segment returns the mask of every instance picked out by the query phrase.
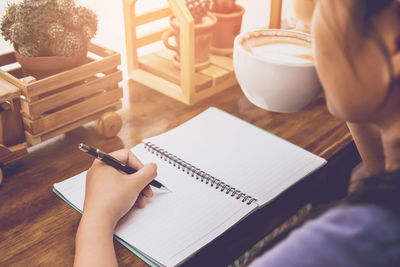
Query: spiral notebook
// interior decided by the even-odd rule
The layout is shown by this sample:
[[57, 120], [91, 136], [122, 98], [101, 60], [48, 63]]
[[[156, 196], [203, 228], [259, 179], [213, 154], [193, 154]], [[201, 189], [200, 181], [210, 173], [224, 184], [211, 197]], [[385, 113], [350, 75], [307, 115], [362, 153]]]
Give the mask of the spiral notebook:
[[[154, 195], [144, 209], [133, 209], [119, 222], [114, 237], [129, 249], [151, 265], [173, 266], [182, 263], [208, 243], [257, 209], [265, 205], [295, 183], [324, 165], [325, 160], [301, 148], [216, 108], [210, 108], [174, 129], [155, 137], [149, 138], [131, 149], [143, 163], [154, 162], [159, 166], [157, 180], [166, 185], [173, 193], [168, 193], [154, 188]], [[85, 172], [54, 185], [54, 192], [76, 209], [81, 212], [83, 208], [85, 185]]]

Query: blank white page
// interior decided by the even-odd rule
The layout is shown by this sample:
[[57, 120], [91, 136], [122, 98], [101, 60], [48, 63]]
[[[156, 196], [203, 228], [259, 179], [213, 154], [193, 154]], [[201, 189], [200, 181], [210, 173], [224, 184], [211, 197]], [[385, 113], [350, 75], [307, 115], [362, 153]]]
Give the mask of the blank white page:
[[241, 191], [257, 199], [260, 205], [264, 205], [298, 181], [325, 164], [325, 160], [291, 143], [257, 127], [215, 108], [210, 108], [197, 116], [174, 129], [155, 137], [143, 141], [150, 142], [162, 148], [211, 175], [219, 179]]
[[[155, 262], [168, 266], [175, 265], [183, 261], [258, 207], [254, 204], [248, 205], [213, 188], [206, 184], [179, 170], [163, 160], [147, 151], [141, 143], [132, 150], [143, 163], [155, 162], [158, 166], [158, 175], [156, 179], [173, 191], [169, 193], [153, 188], [154, 195], [144, 209], [133, 209], [119, 222], [115, 234], [123, 240]], [[83, 206], [85, 175], [84, 173], [54, 185], [54, 188], [80, 210]]]

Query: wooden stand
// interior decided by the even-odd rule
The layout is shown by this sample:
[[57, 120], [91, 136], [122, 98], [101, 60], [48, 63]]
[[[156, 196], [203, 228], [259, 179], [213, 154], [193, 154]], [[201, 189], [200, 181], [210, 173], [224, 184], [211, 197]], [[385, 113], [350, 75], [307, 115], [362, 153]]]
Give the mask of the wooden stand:
[[[184, 0], [168, 0], [169, 7], [159, 9], [139, 15], [135, 14], [135, 6], [136, 0], [123, 0], [127, 54], [128, 68], [128, 75], [135, 82], [158, 91], [182, 102], [186, 104], [191, 104], [238, 84], [233, 69], [233, 59], [229, 56], [224, 56], [210, 55], [211, 65], [207, 68], [197, 71], [195, 70], [194, 57], [194, 20], [186, 6]], [[168, 28], [159, 30], [138, 38], [136, 34], [136, 27], [170, 16], [174, 14], [178, 20], [180, 25], [180, 68], [177, 68], [174, 63], [174, 58], [175, 52], [166, 49], [138, 58], [138, 48], [160, 41], [162, 35]]]
[[[98, 128], [100, 133], [107, 137], [115, 136], [121, 128], [122, 124], [121, 117], [114, 112], [122, 107], [123, 89], [118, 85], [122, 80], [122, 72], [117, 68], [121, 63], [120, 54], [92, 43], [88, 47], [88, 55], [84, 63], [79, 66], [69, 70], [38, 80], [31, 76], [25, 77], [21, 68], [19, 67], [6, 71], [0, 69], [0, 103], [10, 105], [14, 109], [13, 118], [14, 122], [8, 122], [7, 125], [16, 125], [18, 120], [24, 122], [18, 131], [0, 124], [0, 164], [5, 164], [10, 161], [22, 156], [26, 153], [26, 148], [40, 143], [46, 140], [79, 127], [91, 121], [99, 119]], [[14, 52], [10, 52], [0, 56], [0, 67], [16, 63]], [[22, 142], [11, 141], [7, 141], [3, 136], [10, 136], [10, 129], [13, 136], [22, 131]], [[0, 110], [0, 122], [3, 114], [9, 114]], [[10, 121], [10, 115], [6, 116]]]
[[282, 10], [282, 0], [271, 0], [270, 11], [270, 17], [269, 28], [274, 29], [279, 29], [281, 28]]

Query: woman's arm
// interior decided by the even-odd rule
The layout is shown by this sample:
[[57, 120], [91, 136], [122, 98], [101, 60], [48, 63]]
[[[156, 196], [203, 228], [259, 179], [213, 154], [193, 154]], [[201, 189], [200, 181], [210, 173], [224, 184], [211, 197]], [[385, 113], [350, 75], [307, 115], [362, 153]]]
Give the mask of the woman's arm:
[[124, 174], [111, 167], [104, 164], [101, 161], [95, 160], [86, 177], [86, 190], [83, 214], [78, 229], [76, 237], [76, 246], [74, 266], [118, 266], [113, 244], [113, 236], [115, 227], [120, 218], [126, 214], [131, 209], [134, 204], [140, 208], [144, 207], [146, 203], [146, 198], [152, 197], [153, 193], [151, 189], [148, 185], [156, 176], [157, 165], [153, 164], [148, 164], [144, 166], [129, 150], [121, 150], [111, 153], [111, 155], [139, 171], [130, 175]]
[[375, 125], [371, 124], [360, 124], [346, 122], [349, 128], [361, 157], [365, 165], [368, 172], [372, 175], [380, 172], [384, 170], [384, 158], [383, 147], [382, 143], [381, 134], [379, 130]]
[[362, 159], [361, 165], [357, 166], [352, 173], [350, 189], [356, 185], [358, 180], [384, 171], [385, 161], [383, 147], [382, 143], [381, 134], [379, 130], [375, 125], [371, 124], [362, 124], [346, 122], [351, 133], [356, 145], [360, 155]]

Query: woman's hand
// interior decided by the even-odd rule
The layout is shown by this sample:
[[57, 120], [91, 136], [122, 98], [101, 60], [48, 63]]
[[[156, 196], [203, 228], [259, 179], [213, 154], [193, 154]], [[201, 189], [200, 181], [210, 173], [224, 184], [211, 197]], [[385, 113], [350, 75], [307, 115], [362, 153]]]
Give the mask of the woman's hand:
[[146, 204], [146, 199], [153, 196], [153, 192], [148, 184], [156, 177], [156, 173], [157, 166], [154, 164], [148, 164], [144, 166], [136, 157], [133, 153], [128, 150], [120, 150], [109, 154], [139, 171], [130, 175], [122, 173], [114, 168], [107, 165], [96, 159], [87, 174], [86, 181], [86, 190], [84, 206], [84, 215], [95, 215], [99, 214], [105, 220], [109, 220], [110, 223], [116, 224], [120, 218], [128, 212], [136, 202], [136, 206], [143, 208]]
[[113, 236], [115, 227], [119, 219], [123, 216], [135, 205], [141, 208], [145, 206], [147, 199], [154, 195], [148, 184], [157, 176], [157, 167], [154, 163], [143, 165], [136, 157], [133, 153], [126, 149], [113, 152], [110, 155], [138, 170], [136, 173], [128, 175], [121, 172], [105, 164], [98, 160], [95, 160], [86, 177], [86, 189], [83, 213], [77, 233], [76, 240], [75, 266], [117, 266], [117, 262], [113, 245]]

